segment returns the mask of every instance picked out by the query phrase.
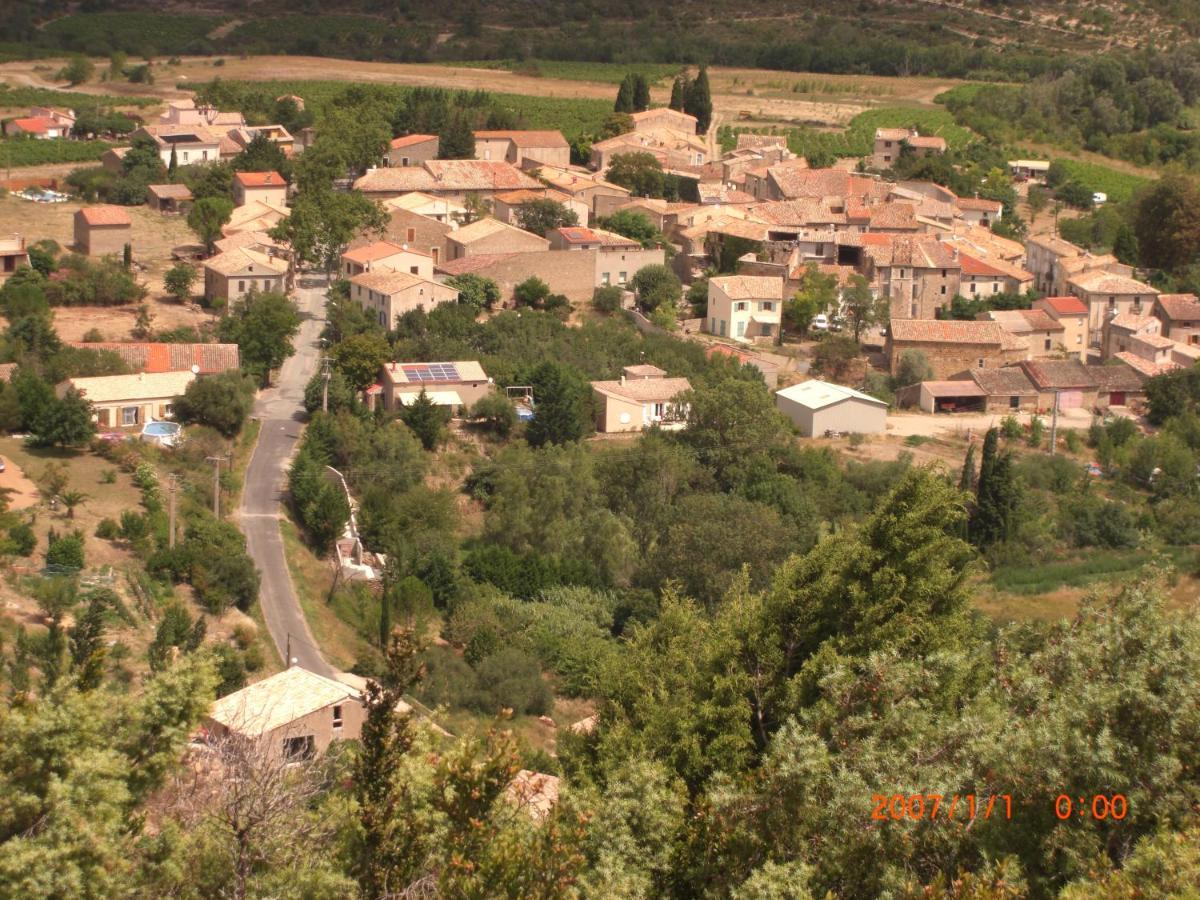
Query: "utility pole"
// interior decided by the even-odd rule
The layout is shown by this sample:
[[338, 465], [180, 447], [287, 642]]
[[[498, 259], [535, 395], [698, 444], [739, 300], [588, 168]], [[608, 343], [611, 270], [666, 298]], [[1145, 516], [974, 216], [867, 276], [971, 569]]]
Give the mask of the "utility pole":
[[322, 374], [323, 378], [322, 401], [322, 413], [328, 413], [328, 394], [331, 377], [330, 362], [330, 357], [326, 356], [322, 358]]
[[210, 456], [205, 459], [214, 464], [213, 483], [213, 509], [214, 517], [220, 519], [220, 483], [219, 479], [221, 467], [221, 463], [225, 461], [226, 457], [220, 456]]
[[1050, 455], [1054, 455], [1056, 451], [1056, 441], [1058, 418], [1060, 392], [1056, 390], [1054, 394], [1054, 403], [1052, 411], [1052, 418], [1050, 436]]
[[174, 548], [176, 540], [176, 475], [172, 473], [169, 477], [169, 505], [168, 509], [169, 515], [169, 533], [168, 540], [169, 548]]

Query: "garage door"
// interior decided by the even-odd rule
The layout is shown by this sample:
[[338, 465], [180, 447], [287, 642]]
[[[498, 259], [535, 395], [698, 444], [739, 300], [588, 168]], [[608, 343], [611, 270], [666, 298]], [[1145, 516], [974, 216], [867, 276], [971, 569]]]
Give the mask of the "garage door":
[[1082, 407], [1083, 403], [1083, 391], [1063, 391], [1060, 395], [1059, 403], [1060, 409], [1069, 409]]

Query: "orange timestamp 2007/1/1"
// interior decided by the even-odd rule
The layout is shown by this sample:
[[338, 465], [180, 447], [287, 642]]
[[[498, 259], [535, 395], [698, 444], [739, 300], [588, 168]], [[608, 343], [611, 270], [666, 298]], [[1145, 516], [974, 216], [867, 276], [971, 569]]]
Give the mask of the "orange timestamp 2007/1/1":
[[883, 821], [919, 820], [946, 821], [1000, 818], [1012, 820], [1012, 796], [1008, 794], [995, 795], [955, 794], [950, 795], [917, 793], [908, 795], [902, 794], [872, 794], [873, 808], [871, 819]]

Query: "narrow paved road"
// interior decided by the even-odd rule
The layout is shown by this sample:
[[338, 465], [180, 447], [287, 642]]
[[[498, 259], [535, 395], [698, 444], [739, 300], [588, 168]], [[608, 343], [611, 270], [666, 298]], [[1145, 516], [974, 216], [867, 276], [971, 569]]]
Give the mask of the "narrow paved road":
[[247, 550], [262, 574], [259, 598], [266, 625], [280, 655], [285, 661], [290, 638], [290, 655], [300, 666], [322, 675], [331, 676], [334, 670], [322, 658], [295, 593], [285, 559], [279, 523], [287, 462], [300, 436], [304, 417], [303, 396], [305, 385], [319, 366], [319, 335], [324, 323], [324, 294], [326, 287], [323, 279], [301, 278], [295, 298], [301, 313], [307, 316], [295, 341], [296, 353], [282, 367], [275, 387], [261, 392], [253, 413], [262, 422], [258, 442], [246, 473], [240, 513], [241, 526], [247, 540]]

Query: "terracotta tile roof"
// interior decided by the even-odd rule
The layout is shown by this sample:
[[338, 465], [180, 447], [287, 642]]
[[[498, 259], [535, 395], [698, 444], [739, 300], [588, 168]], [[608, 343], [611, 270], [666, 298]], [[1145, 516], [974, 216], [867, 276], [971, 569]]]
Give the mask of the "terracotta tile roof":
[[881, 127], [876, 129], [875, 134], [875, 140], [890, 140], [894, 141], [907, 140], [910, 136], [909, 130], [904, 128], [889, 128]]
[[920, 227], [916, 219], [917, 210], [911, 203], [893, 202], [881, 206], [871, 207], [869, 215], [869, 220], [871, 229], [900, 228], [911, 230], [916, 230]]
[[497, 191], [541, 188], [540, 183], [506, 162], [467, 160], [430, 160], [418, 166], [373, 169], [355, 181], [354, 187], [365, 192], [382, 191], [408, 192], [413, 191]]
[[471, 273], [487, 269], [492, 266], [516, 257], [521, 253], [512, 253], [486, 254], [479, 254], [441, 262], [435, 268], [436, 272], [450, 276]]
[[127, 211], [122, 207], [110, 205], [85, 207], [78, 211], [78, 215], [90, 226], [131, 226], [131, 220]]
[[491, 217], [486, 217], [477, 220], [450, 233], [447, 237], [460, 245], [466, 245], [497, 234], [507, 234], [515, 238], [525, 238], [543, 242], [548, 246], [549, 242], [539, 236], [513, 225], [508, 224]]
[[12, 120], [12, 124], [18, 126], [20, 130], [28, 134], [38, 134], [45, 133], [51, 129], [60, 127], [59, 123], [52, 118], [47, 116], [36, 116], [32, 117], [19, 118]]
[[429, 257], [430, 254], [388, 241], [378, 241], [347, 251], [342, 254], [343, 259], [358, 263], [366, 263], [384, 259], [397, 254], [408, 253]]
[[390, 149], [401, 149], [406, 147], [413, 146], [426, 142], [439, 140], [437, 136], [425, 134], [411, 134], [405, 136], [394, 138], [390, 143]]
[[918, 319], [892, 319], [888, 328], [892, 341], [923, 343], [959, 343], [963, 344], [1005, 346], [1009, 335], [997, 322], [984, 321]]
[[1006, 366], [999, 368], [970, 369], [966, 374], [989, 396], [1033, 396], [1039, 392], [1022, 369], [1018, 366]]
[[1160, 294], [1157, 299], [1157, 303], [1170, 321], [1200, 321], [1200, 298], [1193, 294]]
[[511, 206], [516, 206], [532, 201], [544, 199], [551, 199], [557, 202], [563, 202], [572, 199], [570, 195], [557, 190], [545, 188], [541, 190], [524, 189], [495, 194], [493, 200]]
[[523, 148], [569, 148], [569, 143], [559, 131], [553, 130], [503, 130], [499, 131], [475, 131], [475, 138], [485, 140], [506, 139], [512, 141], [515, 146]]
[[736, 145], [738, 149], [757, 149], [779, 147], [787, 148], [787, 137], [783, 135], [767, 135], [744, 133], [738, 133]]
[[989, 212], [1000, 213], [1003, 208], [1002, 204], [998, 201], [981, 198], [975, 198], [961, 197], [955, 202], [959, 209], [966, 210]]
[[452, 289], [410, 273], [391, 271], [373, 271], [354, 275], [349, 279], [351, 283], [384, 294], [391, 294], [420, 285], [431, 285], [448, 290]]
[[149, 185], [148, 189], [152, 195], [159, 199], [170, 199], [183, 201], [193, 199], [193, 196], [187, 186], [183, 184], [160, 184], [158, 185]]
[[1057, 314], [1061, 316], [1086, 316], [1089, 311], [1087, 305], [1077, 298], [1069, 296], [1053, 297], [1044, 298], [1043, 302]]
[[960, 267], [958, 252], [932, 237], [920, 235], [895, 235], [888, 245], [880, 246], [867, 246], [864, 252], [874, 263], [876, 267], [900, 267], [947, 269], [956, 269]]
[[565, 242], [572, 243], [590, 243], [599, 241], [599, 237], [592, 229], [584, 227], [561, 227], [554, 230]]
[[287, 250], [286, 245], [272, 238], [266, 232], [256, 231], [240, 231], [216, 241], [214, 245], [217, 251], [223, 253], [232, 250], [247, 247], [252, 249], [269, 248], [282, 251]]
[[254, 267], [258, 266], [263, 274], [282, 275], [287, 273], [289, 266], [286, 261], [270, 256], [246, 246], [242, 246], [216, 255], [205, 261], [203, 266], [227, 277], [241, 273], [258, 274]]
[[979, 259], [964, 252], [959, 253], [959, 262], [963, 276], [994, 277], [1004, 277], [1005, 273], [1001, 270]]
[[1035, 246], [1050, 251], [1058, 256], [1075, 257], [1083, 254], [1084, 250], [1076, 245], [1054, 235], [1045, 235], [1027, 238], [1026, 244]]
[[670, 400], [679, 394], [692, 388], [687, 378], [677, 377], [673, 378], [646, 378], [626, 379], [624, 383], [620, 381], [591, 381], [592, 388], [600, 393], [637, 402], [661, 402]]
[[1170, 350], [1176, 346], [1176, 342], [1160, 334], [1151, 332], [1133, 334], [1132, 340], [1137, 343], [1155, 350]]
[[238, 369], [240, 364], [238, 344], [118, 342], [88, 342], [68, 341], [68, 345], [75, 348], [107, 351], [116, 353], [134, 370], [146, 373], [172, 372], [188, 370], [197, 365], [200, 375], [216, 374], [226, 371]]
[[944, 138], [939, 136], [929, 136], [915, 135], [906, 138], [907, 143], [914, 148], [946, 150], [947, 144]]
[[1157, 333], [1162, 324], [1156, 317], [1131, 313], [1121, 313], [1108, 319], [1109, 326], [1134, 333], [1144, 331], [1148, 333]]
[[1145, 375], [1123, 362], [1115, 365], [1088, 365], [1084, 367], [1102, 391], [1113, 391], [1138, 392], [1142, 390], [1146, 379]]
[[244, 187], [286, 187], [286, 183], [280, 174], [274, 171], [266, 172], [236, 172], [233, 178]]
[[1125, 276], [1117, 275], [1104, 271], [1093, 271], [1077, 275], [1069, 279], [1068, 283], [1085, 293], [1118, 295], [1137, 294], [1158, 295], [1158, 291], [1150, 285]]
[[1112, 254], [1093, 255], [1089, 251], [1077, 256], [1060, 259], [1057, 264], [1061, 271], [1069, 275], [1074, 275], [1095, 270], [1103, 270], [1116, 274], [1116, 267], [1121, 265]]
[[732, 275], [709, 278], [709, 285], [715, 285], [733, 300], [754, 299], [764, 299], [781, 300], [783, 296], [783, 278], [768, 276]]
[[1173, 362], [1168, 362], [1157, 364], [1147, 360], [1129, 351], [1116, 353], [1113, 358], [1120, 360], [1141, 374], [1147, 377], [1154, 377], [1181, 368], [1180, 364]]
[[1084, 389], [1095, 388], [1097, 384], [1084, 365], [1077, 360], [1038, 360], [1019, 362], [1020, 366], [1035, 386], [1041, 390], [1054, 389]]
[[964, 379], [953, 380], [921, 381], [921, 388], [935, 397], [982, 397], [987, 396], [987, 391], [978, 385], [969, 380]]
[[1013, 334], [1026, 334], [1036, 331], [1065, 331], [1064, 326], [1043, 310], [993, 310], [985, 314], [987, 318], [1000, 324]]

